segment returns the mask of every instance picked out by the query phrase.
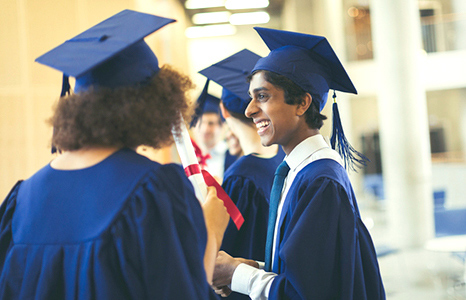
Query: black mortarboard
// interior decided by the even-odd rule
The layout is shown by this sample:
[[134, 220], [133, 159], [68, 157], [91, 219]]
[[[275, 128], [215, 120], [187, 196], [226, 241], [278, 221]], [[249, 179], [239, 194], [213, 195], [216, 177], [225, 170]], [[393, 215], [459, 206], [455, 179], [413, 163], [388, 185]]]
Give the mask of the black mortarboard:
[[[91, 86], [97, 87], [101, 86], [112, 88], [131, 85], [144, 82], [158, 72], [159, 68], [157, 58], [149, 47], [144, 41], [144, 37], [150, 34], [175, 20], [129, 10], [125, 10], [105, 20], [55, 48], [36, 59], [36, 61], [63, 72], [66, 82], [69, 75], [76, 78], [75, 92], [86, 90]], [[64, 87], [70, 87], [64, 82]]]

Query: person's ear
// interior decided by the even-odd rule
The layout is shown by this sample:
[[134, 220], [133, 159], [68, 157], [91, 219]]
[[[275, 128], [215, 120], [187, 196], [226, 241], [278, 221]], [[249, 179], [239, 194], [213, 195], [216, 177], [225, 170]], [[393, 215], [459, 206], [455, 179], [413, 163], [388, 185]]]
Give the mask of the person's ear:
[[230, 114], [224, 106], [222, 101], [221, 103], [220, 101], [219, 107], [220, 105], [220, 110], [223, 117], [225, 119], [231, 116]]
[[296, 112], [298, 116], [302, 116], [309, 108], [312, 102], [312, 96], [308, 93], [306, 93], [302, 99], [301, 103], [297, 105], [297, 110]]

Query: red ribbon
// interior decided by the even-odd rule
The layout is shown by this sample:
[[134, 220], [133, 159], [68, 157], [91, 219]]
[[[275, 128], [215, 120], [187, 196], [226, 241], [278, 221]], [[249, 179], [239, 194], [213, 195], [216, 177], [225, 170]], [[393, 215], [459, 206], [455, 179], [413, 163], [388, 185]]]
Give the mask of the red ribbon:
[[239, 230], [244, 222], [244, 219], [241, 213], [235, 204], [224, 190], [208, 171], [202, 170], [198, 164], [193, 164], [186, 167], [185, 170], [186, 175], [189, 177], [192, 175], [202, 173], [207, 186], [214, 186], [217, 193], [217, 197], [223, 201], [227, 211], [235, 224], [238, 230]]
[[206, 161], [211, 158], [211, 155], [209, 154], [204, 155], [203, 156], [202, 151], [199, 146], [195, 143], [193, 139], [191, 139], [191, 142], [195, 151], [195, 154], [198, 160], [201, 167], [204, 168], [207, 166], [207, 162]]
[[204, 170], [201, 170], [203, 176], [205, 181], [208, 186], [214, 186], [216, 189], [218, 198], [224, 201], [224, 204], [229, 214], [236, 226], [238, 230], [239, 230], [244, 222], [244, 219], [241, 213], [235, 204], [224, 190], [208, 171]]
[[200, 174], [201, 173], [201, 169], [199, 164], [191, 164], [184, 169], [186, 174], [188, 178], [192, 175], [196, 174]]

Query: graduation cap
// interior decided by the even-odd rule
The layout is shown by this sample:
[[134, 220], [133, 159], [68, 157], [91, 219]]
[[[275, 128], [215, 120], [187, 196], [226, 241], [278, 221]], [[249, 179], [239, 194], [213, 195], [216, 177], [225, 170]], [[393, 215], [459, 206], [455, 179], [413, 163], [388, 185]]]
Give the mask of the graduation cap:
[[[325, 37], [294, 32], [258, 27], [254, 27], [271, 51], [268, 56], [260, 59], [253, 68], [252, 72], [259, 70], [267, 70], [285, 76], [311, 95], [314, 103], [321, 112], [327, 101], [329, 89], [334, 89], [333, 99], [336, 99], [335, 90], [356, 94], [356, 90], [348, 75], [334, 51]], [[333, 128], [331, 140], [332, 148], [337, 150], [344, 160], [345, 166], [354, 170], [354, 164], [366, 165], [367, 158], [351, 146], [344, 135], [336, 101], [333, 103]]]
[[259, 60], [253, 70], [266, 70], [274, 72], [287, 77], [304, 90], [314, 96], [313, 100], [318, 102], [318, 107], [321, 112], [326, 103], [329, 89], [358, 94], [350, 79], [338, 58], [325, 37], [273, 29], [254, 27], [271, 51], [268, 56]]
[[75, 93], [86, 90], [91, 86], [113, 88], [141, 83], [146, 81], [159, 71], [158, 61], [154, 53], [144, 41], [144, 37], [166, 25], [176, 20], [130, 10], [124, 10], [94, 26], [37, 58], [37, 62], [51, 67], [63, 72], [62, 96], [69, 92], [68, 76], [76, 77]]
[[227, 109], [233, 112], [243, 114], [251, 98], [248, 93], [249, 85], [247, 78], [257, 61], [262, 57], [247, 49], [244, 49], [198, 72], [207, 77], [207, 83], [210, 79], [223, 87], [221, 100]]
[[220, 102], [220, 99], [210, 94], [207, 94], [207, 96], [204, 102], [203, 111], [203, 113], [216, 113], [220, 115], [220, 110], [219, 106]]
[[198, 121], [204, 113], [215, 113], [219, 115], [222, 122], [224, 121], [223, 117], [220, 111], [219, 105], [221, 100], [217, 97], [216, 97], [208, 93], [209, 80], [207, 81], [200, 95], [196, 101], [197, 105], [195, 109], [194, 114], [190, 123], [190, 127], [195, 127]]
[[[70, 93], [69, 75], [76, 78], [75, 93], [87, 90], [92, 86], [96, 88], [103, 87], [113, 88], [132, 85], [146, 82], [159, 71], [158, 60], [150, 48], [144, 41], [144, 37], [150, 34], [175, 20], [129, 10], [125, 10], [105, 20], [53, 49], [34, 60], [64, 73], [60, 97]], [[52, 144], [52, 153], [56, 153], [56, 149]]]

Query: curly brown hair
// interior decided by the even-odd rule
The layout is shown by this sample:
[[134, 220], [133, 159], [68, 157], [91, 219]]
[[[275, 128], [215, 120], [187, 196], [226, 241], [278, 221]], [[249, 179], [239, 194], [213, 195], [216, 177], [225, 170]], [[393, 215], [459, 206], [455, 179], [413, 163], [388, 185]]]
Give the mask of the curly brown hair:
[[69, 151], [92, 147], [126, 147], [133, 148], [142, 145], [158, 148], [170, 145], [173, 141], [172, 132], [173, 127], [178, 128], [181, 122], [180, 113], [187, 122], [192, 114], [191, 108], [188, 98], [188, 91], [195, 87], [189, 77], [180, 73], [169, 66], [163, 66], [157, 74], [152, 77], [148, 83], [130, 87], [91, 89], [87, 91], [61, 98], [57, 103], [54, 114], [48, 121], [54, 128], [52, 144], [60, 150]]

